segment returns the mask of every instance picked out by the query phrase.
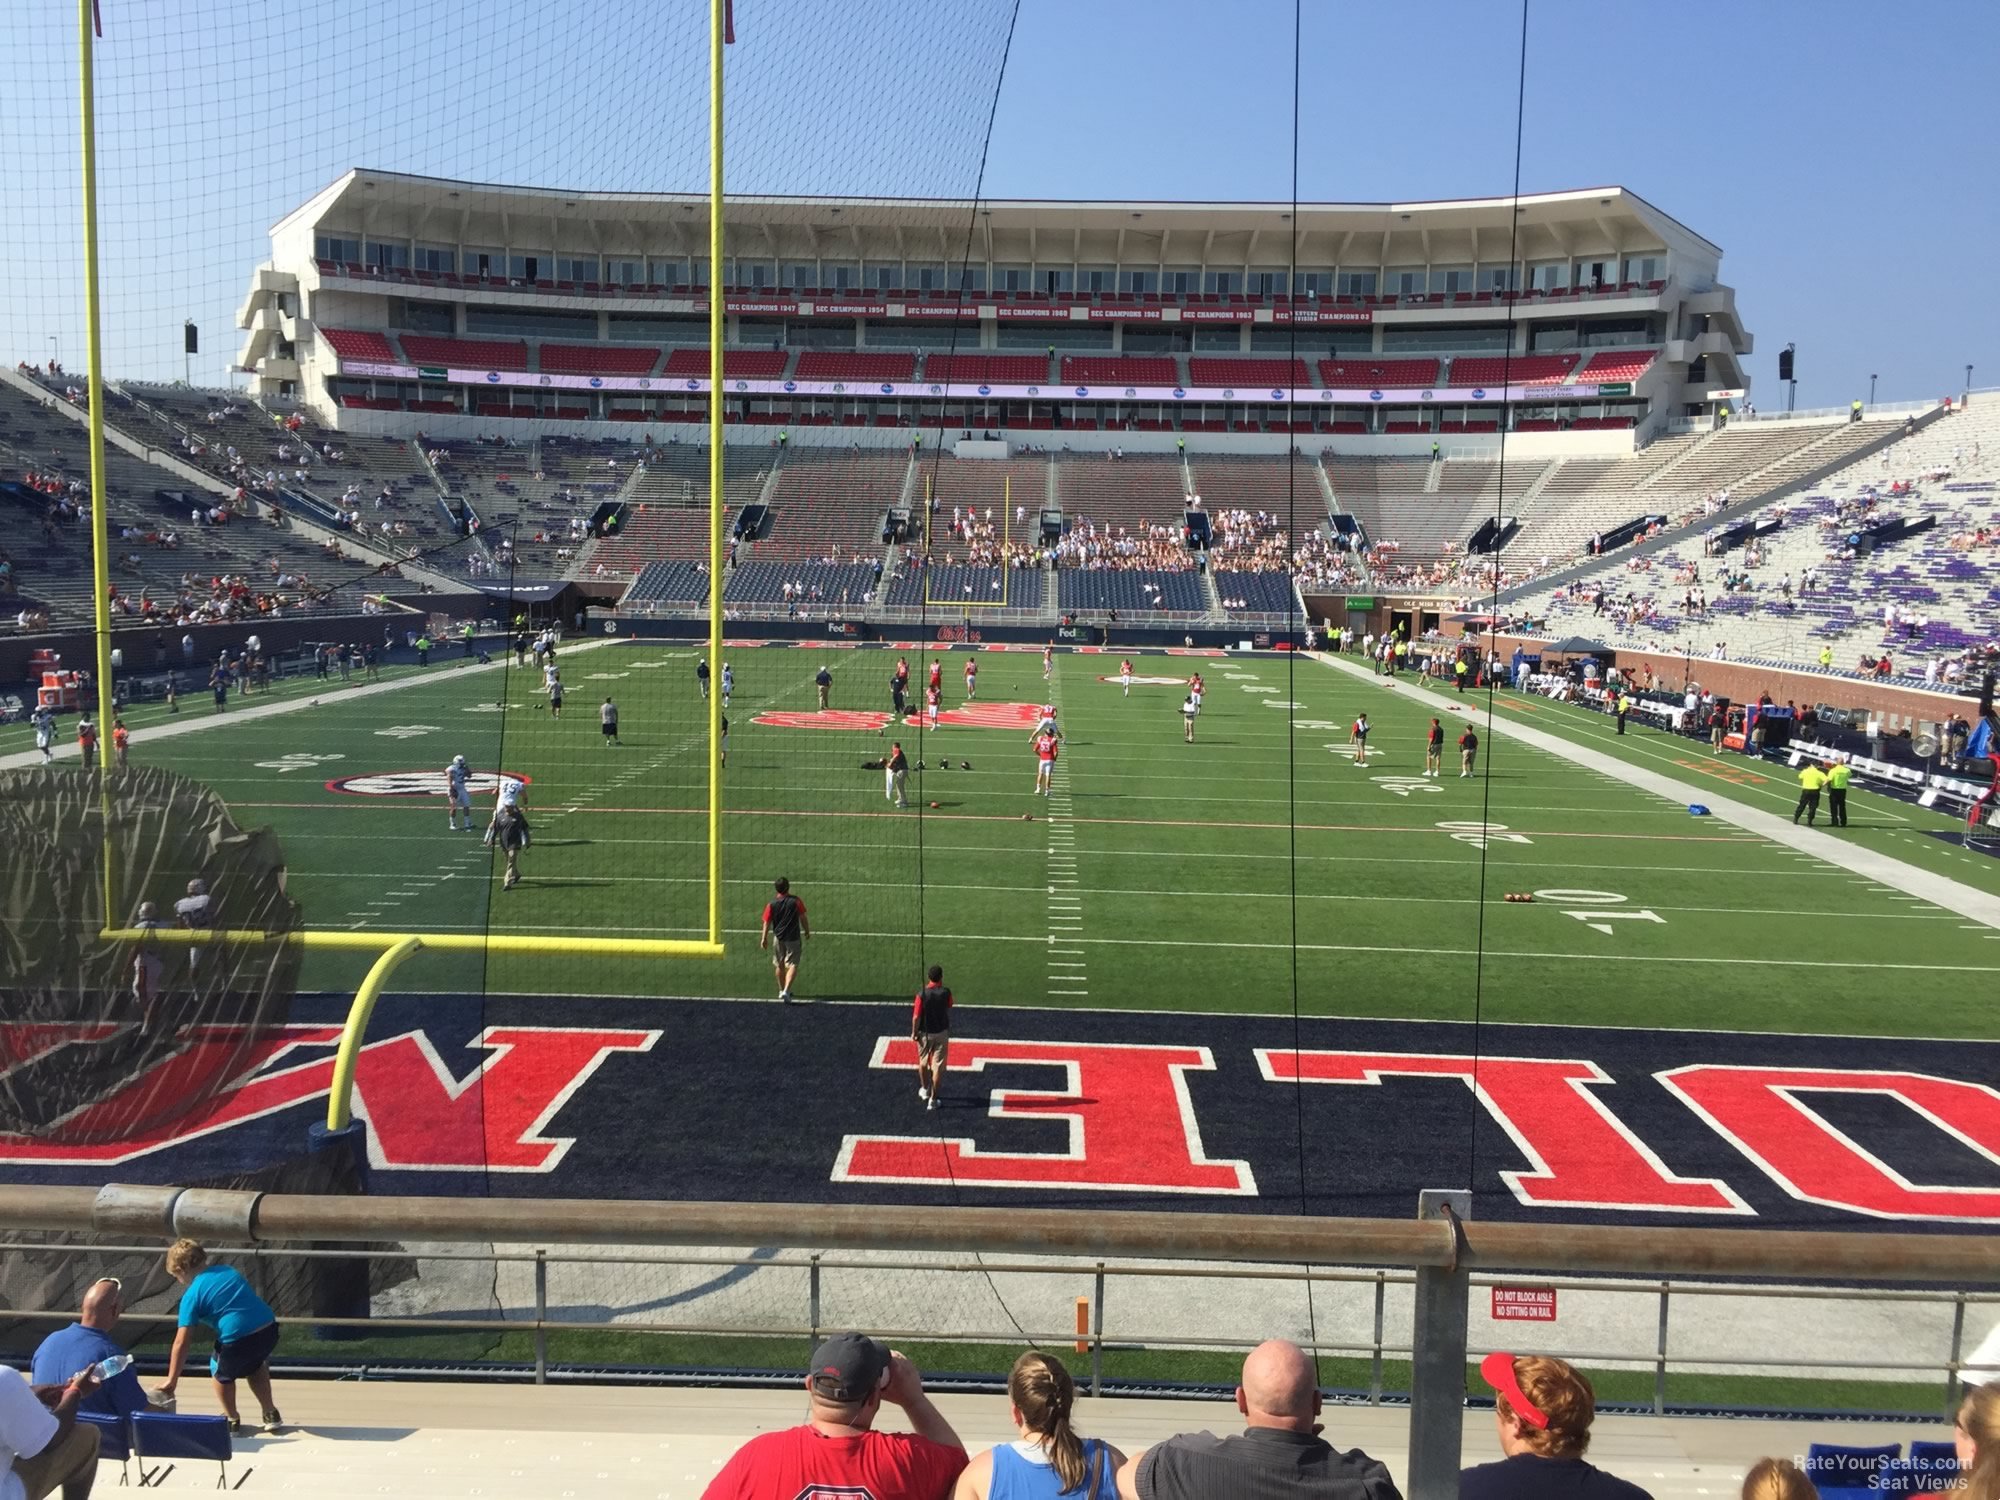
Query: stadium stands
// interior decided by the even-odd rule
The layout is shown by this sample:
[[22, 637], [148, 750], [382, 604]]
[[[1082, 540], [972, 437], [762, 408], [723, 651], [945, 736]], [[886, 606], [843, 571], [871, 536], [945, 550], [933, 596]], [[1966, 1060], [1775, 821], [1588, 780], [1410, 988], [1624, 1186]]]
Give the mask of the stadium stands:
[[800, 354], [794, 377], [800, 381], [867, 382], [907, 383], [914, 379], [916, 355], [903, 352], [855, 352], [809, 349]]
[[725, 603], [731, 606], [773, 606], [811, 612], [858, 612], [875, 588], [873, 564], [761, 559], [740, 563], [731, 572], [725, 586]]
[[1592, 355], [1578, 373], [1578, 380], [1587, 383], [1629, 382], [1636, 380], [1648, 370], [1660, 352], [1656, 349], [1602, 351]]
[[1055, 465], [1056, 490], [1067, 520], [1071, 525], [1084, 518], [1097, 524], [1133, 528], [1155, 525], [1180, 526], [1187, 499], [1181, 460], [1161, 455], [1130, 455], [1117, 461], [1076, 456], [1060, 457]]
[[1225, 612], [1231, 614], [1295, 614], [1299, 607], [1290, 576], [1282, 572], [1245, 572], [1218, 570], [1211, 574], [1217, 598]]
[[660, 349], [613, 344], [569, 345], [545, 342], [539, 348], [540, 370], [550, 373], [642, 377], [652, 374], [660, 361]]
[[1049, 383], [1050, 361], [1044, 355], [995, 355], [950, 353], [928, 355], [924, 364], [923, 377], [926, 381], [939, 383], [1044, 385]]
[[407, 360], [419, 365], [495, 370], [527, 370], [531, 368], [528, 345], [523, 341], [500, 342], [472, 340], [432, 335], [405, 333], [398, 337]]
[[387, 335], [378, 332], [320, 328], [319, 333], [341, 358], [391, 363], [401, 363], [400, 357]]
[[709, 591], [709, 576], [705, 566], [689, 561], [655, 561], [646, 563], [620, 600], [620, 608], [649, 612], [660, 606], [695, 606], [707, 601]]
[[1088, 356], [1068, 355], [1061, 358], [1061, 380], [1066, 385], [1131, 385], [1172, 386], [1181, 384], [1175, 361], [1172, 357], [1134, 356]]
[[1542, 355], [1482, 356], [1461, 356], [1452, 358], [1445, 385], [1455, 388], [1497, 386], [1506, 383], [1516, 385], [1558, 384], [1568, 379], [1582, 359], [1581, 355], [1573, 353]]
[[1362, 358], [1321, 359], [1317, 366], [1321, 386], [1332, 388], [1347, 388], [1383, 386], [1406, 388], [1428, 387], [1437, 384], [1439, 361], [1429, 358]]
[[864, 556], [881, 551], [883, 514], [902, 497], [912, 464], [905, 452], [875, 449], [794, 449], [785, 456], [770, 497], [773, 517], [769, 534], [754, 545], [758, 560], [797, 560]]
[[903, 569], [889, 582], [882, 600], [888, 607], [900, 609], [923, 608], [934, 614], [946, 615], [974, 606], [986, 614], [997, 610], [1012, 614], [1038, 611], [1043, 608], [1046, 572], [1042, 569], [953, 566], [938, 564]]
[[1189, 362], [1189, 383], [1196, 386], [1258, 389], [1303, 388], [1311, 385], [1311, 376], [1303, 359], [1284, 360], [1240, 358], [1190, 357]]
[[1166, 572], [1138, 569], [1081, 568], [1061, 570], [1057, 575], [1059, 607], [1066, 611], [1085, 611], [1096, 615], [1115, 609], [1123, 616], [1137, 618], [1156, 613], [1189, 614], [1205, 613], [1208, 607], [1199, 576], [1192, 572]]
[[[792, 354], [787, 350], [765, 350], [736, 349], [724, 351], [724, 375], [731, 379], [781, 379]], [[710, 372], [710, 352], [708, 348], [674, 348], [669, 355], [662, 375], [670, 377], [706, 379]]]

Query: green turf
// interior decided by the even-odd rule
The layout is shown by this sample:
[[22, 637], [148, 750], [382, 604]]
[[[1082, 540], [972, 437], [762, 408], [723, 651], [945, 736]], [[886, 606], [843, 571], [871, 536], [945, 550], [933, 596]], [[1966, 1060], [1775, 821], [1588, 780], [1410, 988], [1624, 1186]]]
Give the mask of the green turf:
[[[835, 708], [884, 710], [894, 651], [731, 648], [737, 679], [726, 790], [724, 917], [729, 957], [712, 962], [422, 956], [402, 971], [398, 990], [764, 996], [774, 989], [755, 936], [771, 877], [789, 874], [812, 914], [801, 996], [832, 999], [905, 997], [925, 962], [943, 962], [961, 1003], [1291, 1012], [1345, 1014], [1579, 1023], [1966, 1037], [2000, 1036], [2000, 1021], [1969, 979], [2000, 966], [1994, 935], [1962, 918], [1496, 734], [1486, 734], [1477, 777], [1461, 780], [1448, 744], [1442, 780], [1421, 779], [1422, 710], [1405, 689], [1362, 682], [1321, 663], [1277, 657], [1135, 657], [1141, 675], [1207, 674], [1198, 743], [1182, 743], [1177, 685], [1117, 687], [1117, 655], [1060, 654], [1052, 688], [1034, 651], [980, 652], [980, 701], [1062, 704], [1066, 804], [1032, 796], [1033, 759], [1025, 729], [901, 730], [912, 759], [953, 764], [911, 777], [915, 808], [898, 813], [863, 763], [889, 743], [873, 732], [760, 727], [758, 712], [813, 708], [812, 673], [831, 668]], [[250, 720], [237, 699], [219, 728], [172, 738], [136, 737], [134, 756], [207, 780], [247, 823], [278, 830], [309, 925], [335, 929], [698, 937], [706, 912], [703, 726], [690, 646], [645, 641], [603, 644], [568, 657], [569, 705], [558, 723], [540, 706], [535, 673], [434, 665], [414, 686]], [[476, 836], [448, 833], [440, 800], [366, 799], [325, 790], [328, 777], [441, 767], [454, 755], [531, 776], [536, 835], [522, 889], [503, 894]], [[1788, 811], [1786, 784], [1650, 730], [1616, 741], [1602, 718], [1502, 693], [1495, 712], [1628, 757], [1703, 789]], [[1995, 870], [1916, 831], [1950, 820], [1858, 793], [1850, 839], [1992, 890]], [[307, 986], [349, 991], [367, 964], [364, 955], [314, 955]], [[620, 698], [624, 745], [603, 745], [594, 708], [605, 691]], [[1366, 768], [1349, 759], [1346, 726], [1364, 708], [1375, 725]], [[962, 651], [944, 654], [947, 709], [962, 701]], [[1440, 824], [1505, 825], [1488, 849]], [[1505, 892], [1603, 892], [1504, 904]]]

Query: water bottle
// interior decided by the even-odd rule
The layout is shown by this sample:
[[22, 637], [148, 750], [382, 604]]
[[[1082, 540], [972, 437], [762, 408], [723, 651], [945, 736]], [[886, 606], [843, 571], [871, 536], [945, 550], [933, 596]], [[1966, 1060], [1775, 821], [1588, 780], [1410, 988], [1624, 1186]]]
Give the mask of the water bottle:
[[93, 1372], [100, 1383], [107, 1382], [122, 1373], [133, 1364], [133, 1357], [128, 1353], [121, 1352], [96, 1363], [93, 1367]]

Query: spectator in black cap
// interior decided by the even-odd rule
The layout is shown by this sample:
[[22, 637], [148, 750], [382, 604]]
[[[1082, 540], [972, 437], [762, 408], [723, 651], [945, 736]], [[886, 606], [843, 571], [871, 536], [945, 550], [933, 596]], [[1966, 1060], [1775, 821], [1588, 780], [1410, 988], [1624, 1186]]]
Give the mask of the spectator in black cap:
[[[760, 1435], [739, 1448], [705, 1489], [703, 1500], [791, 1500], [811, 1493], [838, 1494], [851, 1500], [945, 1500], [968, 1460], [962, 1442], [923, 1391], [920, 1373], [906, 1357], [859, 1333], [844, 1333], [825, 1340], [814, 1353], [805, 1382], [811, 1402], [805, 1424]], [[883, 1402], [901, 1407], [915, 1433], [877, 1432], [875, 1422]]]

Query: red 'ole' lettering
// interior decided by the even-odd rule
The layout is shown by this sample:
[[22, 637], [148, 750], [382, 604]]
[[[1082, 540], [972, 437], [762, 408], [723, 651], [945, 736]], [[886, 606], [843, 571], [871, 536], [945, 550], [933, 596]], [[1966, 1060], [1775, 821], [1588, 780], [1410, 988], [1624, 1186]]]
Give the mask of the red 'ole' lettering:
[[[994, 1064], [1034, 1064], [1056, 1072], [1055, 1087], [1044, 1089], [993, 1089], [987, 1115], [994, 1119], [1058, 1121], [1068, 1126], [1065, 1150], [1038, 1152], [982, 1150], [973, 1139], [924, 1136], [846, 1136], [831, 1176], [837, 1182], [940, 1184], [1254, 1196], [1257, 1187], [1248, 1162], [1207, 1158], [1184, 1082], [1187, 1071], [1212, 1071], [1214, 1058], [1206, 1047], [953, 1040], [949, 1080], [957, 1082]], [[879, 1039], [871, 1067], [915, 1070], [916, 1045], [906, 1037]]]
[[1982, 1085], [1924, 1074], [1751, 1066], [1697, 1065], [1660, 1073], [1659, 1080], [1794, 1198], [1874, 1217], [1980, 1223], [2000, 1222], [2000, 1189], [1911, 1183], [1813, 1110], [1802, 1096], [1817, 1093], [1889, 1096], [1990, 1161], [2000, 1164], [2000, 1092]]
[[[402, 1034], [365, 1045], [356, 1066], [356, 1107], [370, 1121], [369, 1150], [376, 1167], [394, 1170], [551, 1171], [573, 1142], [542, 1133], [555, 1114], [613, 1051], [648, 1051], [661, 1035], [656, 1031], [516, 1027], [489, 1029], [472, 1044], [490, 1053], [468, 1078], [455, 1079], [421, 1031]], [[204, 1027], [193, 1033], [181, 1051], [65, 1122], [63, 1141], [0, 1135], [0, 1164], [73, 1165], [118, 1164], [324, 1098], [333, 1080], [330, 1051], [267, 1073], [296, 1048], [328, 1049], [340, 1038], [340, 1027], [293, 1025], [267, 1030], [247, 1046], [238, 1027]], [[178, 1119], [151, 1129], [133, 1129], [147, 1102], [222, 1066], [247, 1080]]]
[[1257, 1049], [1258, 1064], [1268, 1081], [1374, 1085], [1391, 1076], [1451, 1078], [1465, 1084], [1533, 1166], [1530, 1171], [1502, 1171], [1501, 1179], [1521, 1203], [1537, 1206], [1693, 1213], [1748, 1214], [1751, 1209], [1721, 1180], [1677, 1177], [1587, 1087], [1612, 1082], [1607, 1073], [1590, 1061], [1431, 1055]]

